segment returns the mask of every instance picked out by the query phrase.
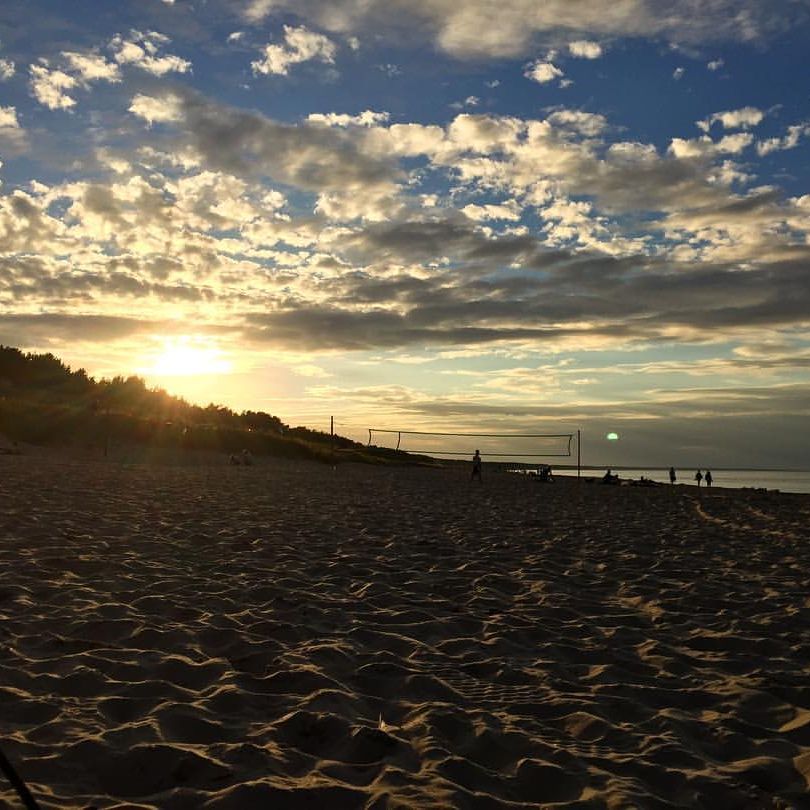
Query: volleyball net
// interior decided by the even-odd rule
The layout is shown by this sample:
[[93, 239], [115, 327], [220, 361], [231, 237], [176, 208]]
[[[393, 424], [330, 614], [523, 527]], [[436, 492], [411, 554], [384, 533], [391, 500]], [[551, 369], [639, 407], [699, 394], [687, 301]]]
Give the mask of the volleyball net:
[[402, 451], [418, 455], [437, 457], [469, 457], [478, 449], [481, 456], [493, 460], [529, 463], [542, 458], [568, 458], [572, 456], [577, 433], [458, 433], [368, 428], [368, 446]]

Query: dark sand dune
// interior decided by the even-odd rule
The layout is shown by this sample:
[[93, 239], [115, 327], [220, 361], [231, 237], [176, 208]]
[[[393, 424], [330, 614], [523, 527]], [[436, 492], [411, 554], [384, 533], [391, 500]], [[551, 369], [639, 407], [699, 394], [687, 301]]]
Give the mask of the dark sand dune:
[[[484, 486], [471, 485], [465, 471], [379, 469], [268, 462], [252, 468], [140, 466], [0, 457], [0, 733], [3, 747], [44, 807], [197, 808], [569, 807], [574, 808], [810, 808], [810, 498], [717, 490], [699, 500], [694, 490], [601, 487], [564, 480], [550, 486], [487, 470]], [[0, 805], [16, 807], [15, 794], [3, 780]]]

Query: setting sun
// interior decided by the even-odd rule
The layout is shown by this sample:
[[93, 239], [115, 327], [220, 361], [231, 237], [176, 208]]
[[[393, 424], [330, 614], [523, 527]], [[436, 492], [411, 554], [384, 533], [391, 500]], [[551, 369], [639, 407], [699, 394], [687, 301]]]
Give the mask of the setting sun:
[[164, 341], [162, 349], [153, 359], [151, 365], [146, 369], [149, 374], [159, 376], [185, 376], [219, 374], [231, 372], [232, 365], [223, 355], [222, 351], [205, 344], [199, 343], [187, 338]]

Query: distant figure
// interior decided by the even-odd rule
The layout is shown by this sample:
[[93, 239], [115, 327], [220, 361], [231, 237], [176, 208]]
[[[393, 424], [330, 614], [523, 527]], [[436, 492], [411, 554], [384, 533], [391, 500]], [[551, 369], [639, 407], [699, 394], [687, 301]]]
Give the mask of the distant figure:
[[233, 466], [237, 466], [241, 463], [239, 458], [238, 456], [234, 454], [230, 454], [229, 459], [229, 464]]
[[705, 474], [705, 480], [707, 488], [711, 488], [713, 480], [712, 474], [710, 470], [707, 470]]
[[537, 474], [538, 480], [542, 483], [553, 483], [554, 481], [552, 470], [551, 466], [543, 464], [539, 466]]
[[246, 466], [251, 466], [253, 463], [253, 457], [251, 453], [248, 449], [243, 449], [241, 453], [241, 463]]
[[670, 485], [674, 485], [676, 481], [676, 472], [674, 467], [670, 467], [669, 471], [669, 475]]
[[703, 480], [703, 476], [700, 470], [698, 469], [694, 477], [697, 483], [698, 488], [700, 488], [701, 482]]
[[612, 470], [609, 468], [605, 474], [602, 479], [602, 484], [618, 484], [619, 480], [619, 474], [612, 474]]
[[477, 479], [482, 483], [482, 459], [479, 450], [476, 448], [472, 461], [473, 467], [472, 465], [471, 480], [478, 478]]

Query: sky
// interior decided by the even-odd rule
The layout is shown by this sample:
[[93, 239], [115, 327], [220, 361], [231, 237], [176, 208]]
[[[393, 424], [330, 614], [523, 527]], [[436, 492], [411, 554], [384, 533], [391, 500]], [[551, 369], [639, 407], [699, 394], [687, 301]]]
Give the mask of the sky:
[[[97, 376], [136, 374], [191, 401], [271, 412], [289, 424], [328, 429], [330, 415], [344, 435], [365, 439], [368, 428], [509, 434], [582, 432], [585, 464], [810, 467], [810, 0], [271, 0], [141, 0], [134, 2], [8, 0], [0, 6], [0, 343], [50, 353]], [[545, 452], [542, 440], [502, 440], [513, 450]]]

